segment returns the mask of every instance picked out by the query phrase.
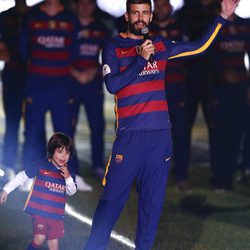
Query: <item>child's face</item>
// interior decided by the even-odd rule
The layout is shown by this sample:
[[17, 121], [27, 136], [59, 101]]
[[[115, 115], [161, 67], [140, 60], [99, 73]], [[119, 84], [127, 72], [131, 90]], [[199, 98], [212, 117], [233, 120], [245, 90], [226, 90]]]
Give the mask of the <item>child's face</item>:
[[52, 163], [59, 167], [62, 167], [66, 165], [68, 161], [70, 156], [70, 152], [66, 149], [63, 147], [59, 148], [56, 148], [52, 158]]

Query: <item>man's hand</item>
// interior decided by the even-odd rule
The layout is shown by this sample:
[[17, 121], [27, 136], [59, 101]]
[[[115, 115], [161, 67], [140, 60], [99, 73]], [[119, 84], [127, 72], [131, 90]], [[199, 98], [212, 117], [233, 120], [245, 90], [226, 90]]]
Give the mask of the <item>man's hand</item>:
[[4, 42], [0, 42], [0, 60], [2, 60], [6, 62], [7, 62], [11, 59], [10, 58], [9, 52]]
[[140, 47], [140, 52], [139, 54], [147, 60], [149, 60], [150, 56], [154, 54], [155, 50], [155, 46], [153, 44], [151, 40], [146, 40]]
[[234, 12], [240, 1], [241, 0], [222, 0], [221, 5], [221, 12], [220, 14], [223, 18], [228, 19]]
[[91, 68], [84, 71], [81, 71], [76, 69], [72, 67], [71, 69], [71, 73], [72, 75], [80, 84], [85, 85], [92, 81], [96, 76], [98, 71], [97, 68]]
[[8, 194], [7, 193], [6, 191], [2, 190], [0, 193], [0, 204], [2, 204], [6, 203]]

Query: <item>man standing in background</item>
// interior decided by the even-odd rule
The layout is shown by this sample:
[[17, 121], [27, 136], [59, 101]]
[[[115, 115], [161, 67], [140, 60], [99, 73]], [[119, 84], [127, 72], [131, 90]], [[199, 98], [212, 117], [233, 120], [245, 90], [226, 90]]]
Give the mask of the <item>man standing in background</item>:
[[101, 50], [110, 33], [106, 26], [93, 15], [96, 8], [96, 0], [75, 0], [75, 9], [80, 25], [77, 36], [79, 44], [78, 56], [71, 69], [71, 72], [75, 80], [75, 108], [73, 113], [75, 129], [76, 129], [80, 107], [83, 103], [85, 110], [88, 123], [90, 130], [91, 152], [92, 168], [93, 176], [99, 179], [103, 178], [104, 170], [104, 130], [105, 126], [104, 115], [104, 104], [103, 81], [101, 73], [101, 66], [99, 60]]
[[[22, 56], [28, 63], [28, 68], [27, 81], [25, 95], [25, 139], [23, 157], [23, 163], [24, 167], [28, 166], [34, 161], [46, 155], [46, 143], [45, 116], [48, 111], [50, 112], [54, 131], [65, 133], [72, 137], [73, 130], [72, 113], [74, 103], [72, 78], [70, 68], [77, 55], [77, 31], [79, 23], [77, 19], [71, 12], [67, 11], [60, 0], [45, 0], [40, 4], [32, 8], [23, 27], [21, 34], [20, 44]], [[84, 181], [76, 176], [76, 180], [79, 190], [86, 191], [92, 190], [92, 187], [85, 183]], [[79, 178], [82, 183], [78, 183]]]
[[22, 115], [22, 107], [24, 95], [24, 87], [26, 80], [26, 62], [21, 58], [18, 45], [20, 32], [23, 21], [29, 9], [26, 4], [26, 0], [15, 0], [15, 6], [0, 14], [0, 60], [4, 60], [5, 64], [2, 74], [3, 97], [3, 106], [5, 118], [5, 132], [3, 141], [1, 165], [5, 172], [7, 179], [11, 179], [14, 175], [17, 169], [18, 150], [19, 142], [18, 138], [19, 134], [20, 123]]
[[[172, 171], [175, 177], [177, 191], [180, 191], [186, 193], [190, 193], [191, 191], [188, 179], [189, 151], [190, 151], [189, 144], [189, 136], [187, 98], [186, 67], [185, 60], [181, 59], [177, 61], [169, 61], [167, 65], [165, 85], [166, 85], [166, 92], [169, 108], [169, 113], [172, 125], [173, 147], [173, 167]], [[172, 16], [172, 12], [173, 8], [169, 0], [157, 0], [155, 3], [154, 16], [153, 21], [150, 27], [150, 32], [154, 35], [158, 34], [173, 41], [179, 42], [184, 40], [182, 29], [180, 24], [177, 19]]]

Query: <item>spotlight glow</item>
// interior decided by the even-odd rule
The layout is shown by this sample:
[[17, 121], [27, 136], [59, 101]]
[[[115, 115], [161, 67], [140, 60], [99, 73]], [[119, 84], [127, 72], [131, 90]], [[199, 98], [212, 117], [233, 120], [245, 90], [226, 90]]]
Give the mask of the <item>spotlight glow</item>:
[[1, 168], [0, 170], [0, 177], [2, 177], [6, 174], [5, 173]]
[[[65, 209], [66, 213], [84, 223], [90, 226], [92, 225], [92, 219], [91, 219], [86, 216], [79, 213], [75, 211], [73, 207], [68, 204], [67, 203]], [[119, 234], [114, 231], [112, 231], [111, 235], [111, 239], [112, 238], [124, 245], [128, 246], [129, 248], [133, 249], [135, 248], [135, 244], [129, 239], [126, 237]]]
[[245, 53], [244, 57], [244, 61], [247, 72], [249, 72], [250, 74], [250, 63], [249, 54], [247, 53]]
[[[121, 1], [115, 0], [97, 0], [97, 4], [99, 7], [99, 8], [113, 16], [117, 17], [121, 16], [125, 13], [126, 9], [126, 0], [119, 0]], [[241, 17], [246, 18], [250, 17], [250, 11], [249, 13], [250, 5], [250, 1], [248, 0], [241, 0], [236, 10], [236, 14], [240, 16]], [[184, 0], [170, 0], [170, 1], [174, 8], [174, 11], [182, 7], [184, 3]]]

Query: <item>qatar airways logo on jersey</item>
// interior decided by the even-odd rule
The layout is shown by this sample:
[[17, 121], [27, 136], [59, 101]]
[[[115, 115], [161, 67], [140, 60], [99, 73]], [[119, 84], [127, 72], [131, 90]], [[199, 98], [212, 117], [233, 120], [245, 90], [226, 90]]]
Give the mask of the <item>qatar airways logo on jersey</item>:
[[65, 39], [64, 37], [52, 36], [39, 36], [37, 39], [37, 43], [44, 46], [44, 47], [49, 48], [61, 48], [65, 47]]
[[242, 52], [246, 50], [246, 43], [243, 41], [224, 41], [226, 42], [221, 42], [220, 46], [222, 50], [224, 50], [230, 52]]
[[99, 52], [99, 46], [97, 45], [86, 44], [82, 44], [80, 47], [80, 55], [84, 56], [85, 55], [91, 56], [92, 55], [94, 56], [98, 54]]
[[150, 75], [154, 75], [159, 74], [159, 70], [157, 64], [157, 62], [155, 61], [151, 62], [153, 63], [148, 62], [147, 66], [145, 66], [139, 75], [140, 76]]
[[45, 182], [45, 187], [47, 187], [50, 191], [60, 193], [64, 193], [65, 191], [65, 185], [63, 185], [55, 183], [49, 182]]

